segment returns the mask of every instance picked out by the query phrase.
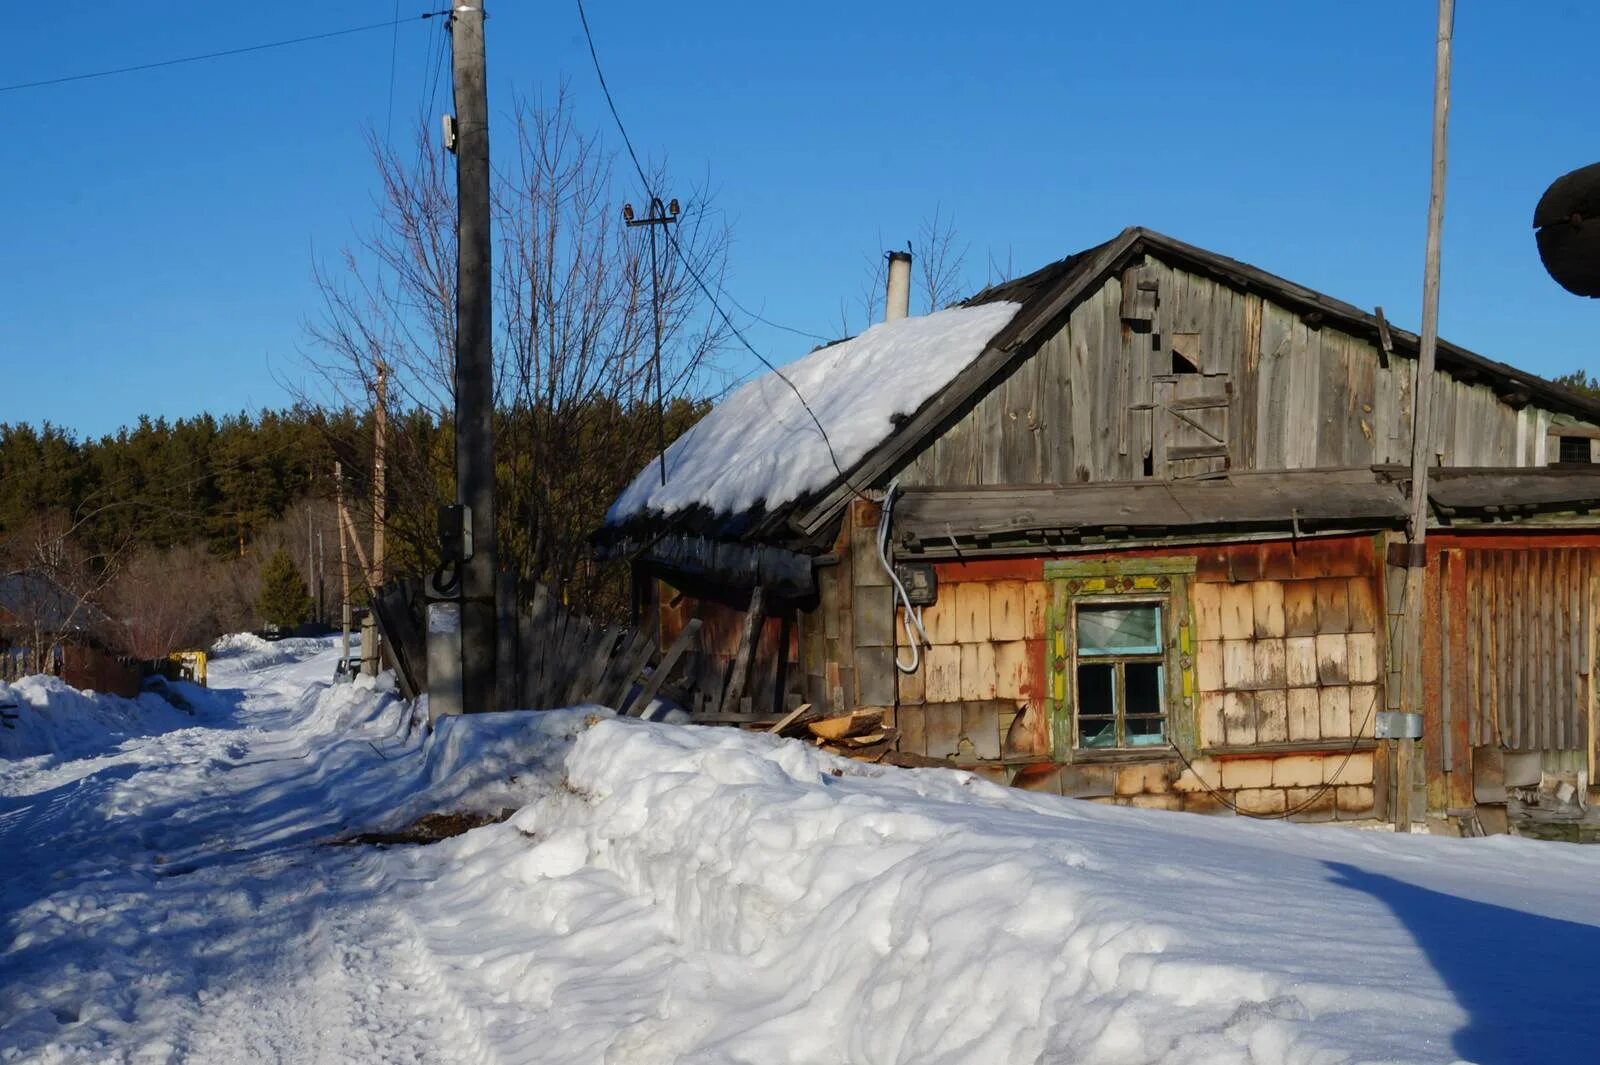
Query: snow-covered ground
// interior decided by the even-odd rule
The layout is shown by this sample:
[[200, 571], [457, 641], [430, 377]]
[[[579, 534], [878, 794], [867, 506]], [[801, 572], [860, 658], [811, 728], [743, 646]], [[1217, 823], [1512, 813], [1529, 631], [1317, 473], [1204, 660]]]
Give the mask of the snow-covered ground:
[[[1600, 1020], [1588, 973], [1600, 951], [1600, 850], [1507, 839], [1467, 841], [1225, 820], [1106, 807], [1011, 792], [953, 772], [885, 770], [834, 760], [796, 743], [732, 732], [616, 719], [597, 709], [456, 719], [425, 740], [415, 709], [372, 685], [329, 686], [336, 651], [321, 641], [261, 648], [244, 642], [213, 662], [213, 687], [168, 731], [0, 764], [0, 1061], [572, 1063], [1089, 1063], [1592, 1062]], [[430, 846], [326, 846], [349, 831], [401, 826], [432, 810], [518, 811], [506, 820]]]

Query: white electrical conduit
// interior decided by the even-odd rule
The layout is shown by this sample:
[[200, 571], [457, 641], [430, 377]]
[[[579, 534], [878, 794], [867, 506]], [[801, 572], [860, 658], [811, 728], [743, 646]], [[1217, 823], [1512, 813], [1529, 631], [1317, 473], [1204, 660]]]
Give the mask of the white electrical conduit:
[[932, 645], [922, 624], [922, 607], [914, 607], [910, 604], [909, 597], [889, 558], [889, 546], [892, 506], [897, 490], [897, 482], [892, 482], [887, 489], [880, 513], [877, 542], [879, 558], [891, 582], [897, 598], [903, 609], [903, 622], [912, 654], [909, 665], [902, 662], [896, 653], [895, 664], [900, 672], [908, 674], [915, 673], [920, 666], [920, 650], [923, 645]]

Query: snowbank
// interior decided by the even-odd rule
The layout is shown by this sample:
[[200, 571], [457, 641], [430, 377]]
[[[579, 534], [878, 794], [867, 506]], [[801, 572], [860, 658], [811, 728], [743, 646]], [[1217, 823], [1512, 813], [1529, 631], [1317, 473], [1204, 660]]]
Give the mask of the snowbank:
[[[1600, 852], [1539, 849], [1528, 841], [1409, 838], [1110, 808], [1017, 793], [956, 772], [870, 769], [769, 737], [592, 716], [532, 715], [523, 743], [546, 789], [506, 824], [479, 830], [451, 844], [394, 855], [427, 890], [416, 903], [420, 939], [481, 1030], [509, 1034], [538, 1015], [539, 1061], [979, 1063], [1040, 1061], [1325, 1063], [1363, 1061], [1546, 1060], [1600, 1034], [1578, 988], [1552, 1002], [1548, 982], [1531, 993], [1515, 972], [1559, 969], [1559, 957], [1600, 943], [1600, 901], [1582, 886], [1600, 874]], [[1537, 1029], [1499, 1028], [1484, 1011]], [[1478, 946], [1459, 947], [1468, 928]]]
[[54, 676], [31, 676], [9, 685], [0, 682], [0, 758], [17, 759], [51, 754], [60, 759], [83, 757], [115, 746], [129, 738], [187, 727], [195, 722], [192, 714], [179, 709], [156, 693], [146, 692], [133, 699], [101, 693], [79, 691]]
[[[1002, 302], [953, 309], [872, 326], [857, 337], [819, 349], [782, 369], [794, 388], [770, 372], [742, 386], [669, 447], [666, 454], [668, 477], [664, 486], [654, 464], [641, 471], [607, 512], [607, 524], [618, 524], [645, 511], [668, 513], [703, 505], [718, 513], [738, 513], [764, 500], [768, 510], [824, 488], [891, 433], [895, 416], [913, 413], [975, 359], [989, 341], [1015, 314], [1020, 304]], [[795, 392], [796, 388], [826, 430], [833, 454]]]
[[[1568, 977], [1600, 949], [1600, 850], [1510, 839], [1456, 840], [1152, 813], [1019, 793], [947, 770], [898, 771], [837, 760], [796, 742], [728, 730], [651, 724], [593, 709], [454, 717], [425, 739], [414, 707], [372, 683], [329, 685], [332, 648], [298, 661], [245, 672], [229, 657], [216, 674], [238, 708], [188, 729], [138, 740], [72, 771], [42, 769], [0, 799], [0, 1002], [0, 1061], [390, 1061], [754, 1065], [1035, 1062], [1308, 1064], [1584, 1061], [1600, 1030], [1586, 982]], [[361, 830], [403, 826], [422, 814], [510, 809], [512, 818], [431, 846], [332, 846]]]

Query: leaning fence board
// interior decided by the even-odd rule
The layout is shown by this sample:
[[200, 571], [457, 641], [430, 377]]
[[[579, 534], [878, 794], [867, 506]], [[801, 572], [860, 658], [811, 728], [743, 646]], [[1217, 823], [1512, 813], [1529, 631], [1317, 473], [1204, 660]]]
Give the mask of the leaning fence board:
[[631, 716], [640, 716], [646, 711], [677, 663], [694, 641], [702, 624], [700, 619], [691, 619], [666, 651], [637, 698], [631, 701], [625, 712]]

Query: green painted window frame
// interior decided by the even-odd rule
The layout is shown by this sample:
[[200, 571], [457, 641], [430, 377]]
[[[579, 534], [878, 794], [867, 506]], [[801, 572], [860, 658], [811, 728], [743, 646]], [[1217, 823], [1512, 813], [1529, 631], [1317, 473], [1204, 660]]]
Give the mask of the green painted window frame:
[[[1043, 574], [1051, 593], [1045, 644], [1046, 709], [1051, 731], [1052, 757], [1058, 762], [1160, 759], [1175, 748], [1191, 759], [1196, 753], [1198, 695], [1195, 676], [1195, 638], [1190, 595], [1197, 563], [1193, 555], [1148, 558], [1046, 561]], [[1160, 603], [1163, 634], [1162, 662], [1167, 744], [1105, 748], [1081, 748], [1076, 745], [1076, 682], [1079, 657], [1076, 647], [1076, 607], [1081, 603], [1115, 603], [1119, 601]], [[1103, 656], [1089, 656], [1086, 661], [1106, 661]]]

